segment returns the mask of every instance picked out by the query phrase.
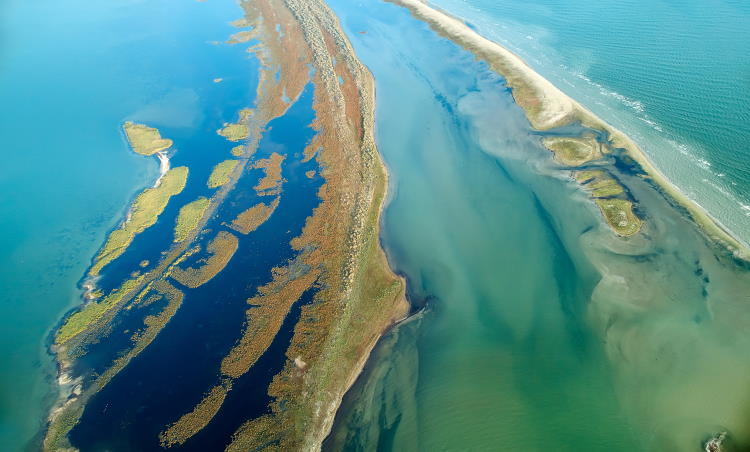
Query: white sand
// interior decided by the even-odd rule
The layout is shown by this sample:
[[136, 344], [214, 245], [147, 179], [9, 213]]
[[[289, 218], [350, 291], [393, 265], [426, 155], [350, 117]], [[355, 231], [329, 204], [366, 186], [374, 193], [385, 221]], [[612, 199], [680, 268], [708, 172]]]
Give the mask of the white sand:
[[608, 132], [613, 145], [626, 149], [630, 156], [640, 164], [644, 171], [678, 203], [686, 208], [710, 238], [724, 245], [740, 257], [746, 259], [750, 258], [750, 248], [730, 234], [717, 220], [712, 217], [699, 205], [683, 193], [660, 172], [632, 139], [600, 118], [564, 93], [530, 67], [518, 56], [501, 45], [482, 36], [473, 30], [460, 20], [429, 6], [423, 0], [387, 0], [410, 9], [415, 16], [423, 20], [455, 42], [475, 54], [481, 54], [499, 62], [506, 68], [506, 73], [501, 73], [505, 78], [516, 77], [521, 78], [534, 90], [539, 102], [540, 111], [532, 116], [526, 113], [535, 129], [543, 130], [561, 125], [571, 120], [578, 119], [585, 125]]

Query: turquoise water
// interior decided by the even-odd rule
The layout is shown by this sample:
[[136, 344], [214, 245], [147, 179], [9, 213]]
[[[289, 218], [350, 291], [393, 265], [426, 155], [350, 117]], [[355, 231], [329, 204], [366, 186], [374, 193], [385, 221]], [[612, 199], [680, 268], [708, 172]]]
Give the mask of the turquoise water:
[[371, 69], [377, 84], [377, 141], [391, 175], [391, 197], [383, 218], [383, 241], [394, 269], [407, 276], [410, 300], [425, 309], [415, 318], [391, 331], [380, 343], [361, 378], [347, 396], [325, 447], [329, 450], [565, 450], [618, 451], [651, 450], [698, 451], [710, 436], [726, 430], [735, 444], [746, 445], [750, 439], [746, 412], [750, 405], [749, 310], [750, 276], [749, 267], [707, 244], [700, 234], [647, 183], [623, 166], [607, 167], [629, 190], [647, 224], [642, 234], [626, 240], [613, 235], [594, 205], [543, 147], [501, 79], [459, 47], [441, 38], [400, 7], [375, 0], [352, 2], [330, 0], [360, 59]]
[[[254, 90], [256, 65], [240, 47], [210, 45], [209, 41], [221, 41], [237, 30], [226, 23], [241, 16], [241, 9], [233, 2], [132, 1], [124, 3], [74, 1], [28, 2], [11, 0], [0, 7], [0, 28], [3, 42], [0, 54], [0, 97], [4, 100], [0, 124], [4, 162], [0, 167], [0, 251], [0, 445], [3, 450], [19, 450], [38, 432], [55, 397], [53, 386], [56, 371], [46, 348], [49, 333], [65, 311], [80, 303], [81, 291], [77, 285], [109, 229], [119, 223], [133, 195], [153, 183], [158, 174], [158, 161], [136, 156], [129, 149], [120, 130], [123, 120], [139, 120], [162, 129], [168, 137], [179, 139], [202, 135], [214, 137], [220, 123], [233, 120], [238, 109], [250, 104]], [[177, 147], [176, 158], [195, 156], [215, 162], [228, 157], [229, 143], [213, 156], [210, 148]], [[221, 85], [211, 82], [216, 76], [225, 78]], [[219, 101], [224, 109], [207, 108]], [[209, 172], [210, 164], [194, 174]]]
[[750, 242], [750, 23], [750, 3], [740, 0], [694, 0], [682, 1], [608, 0], [593, 2], [566, 0], [497, 1], [493, 0], [431, 0], [430, 3], [466, 20], [487, 37], [505, 45], [519, 54], [533, 67], [567, 93], [635, 139], [664, 173], [684, 192], [704, 207], [744, 241]]

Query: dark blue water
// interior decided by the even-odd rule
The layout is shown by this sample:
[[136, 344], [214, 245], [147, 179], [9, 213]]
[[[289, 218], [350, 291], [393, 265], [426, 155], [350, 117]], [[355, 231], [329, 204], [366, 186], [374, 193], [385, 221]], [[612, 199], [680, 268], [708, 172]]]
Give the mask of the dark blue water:
[[[258, 287], [271, 281], [271, 267], [283, 265], [295, 255], [288, 242], [300, 233], [306, 219], [318, 204], [317, 191], [323, 180], [304, 177], [305, 171], [318, 169], [315, 161], [301, 163], [304, 149], [315, 132], [309, 126], [314, 118], [312, 107], [312, 87], [308, 86], [303, 94], [284, 116], [271, 122], [256, 155], [262, 159], [274, 151], [288, 156], [282, 174], [286, 180], [281, 201], [271, 218], [252, 234], [240, 237], [239, 248], [226, 268], [208, 283], [196, 289], [189, 289], [175, 283], [186, 295], [181, 308], [148, 348], [137, 357], [108, 385], [91, 399], [80, 422], [71, 433], [71, 442], [82, 450], [159, 450], [158, 435], [168, 425], [193, 408], [213, 386], [220, 383], [220, 362], [239, 338], [245, 318], [246, 300], [254, 295]], [[214, 450], [228, 443], [231, 435], [245, 421], [266, 412], [269, 400], [266, 391], [271, 378], [280, 371], [286, 360], [284, 353], [290, 339], [300, 304], [310, 300], [314, 292], [308, 292], [296, 306], [274, 344], [250, 372], [238, 380], [209, 428], [183, 446], [189, 450]], [[229, 202], [206, 227], [211, 230], [221, 229], [221, 222], [231, 221], [239, 212], [262, 200], [258, 196], [248, 197], [242, 186], [256, 183], [260, 175], [258, 171], [249, 171], [243, 178], [236, 192], [230, 194]], [[238, 194], [241, 203], [233, 202], [234, 193]], [[213, 235], [206, 233], [206, 241]]]
[[[130, 119], [156, 126], [176, 142], [175, 163], [202, 162], [192, 169], [184, 199], [196, 194], [213, 162], [227, 158], [229, 146], [213, 134], [217, 124], [233, 120], [239, 108], [252, 102], [256, 81], [257, 62], [239, 46], [214, 46], [208, 41], [223, 41], [236, 30], [227, 23], [241, 16], [242, 11], [233, 1], [187, 2], [168, 0], [115, 3], [82, 1], [27, 2], [11, 0], [0, 4], [0, 96], [4, 100], [0, 125], [4, 162], [0, 169], [0, 250], [0, 318], [0, 444], [6, 450], [17, 450], [37, 431], [45, 418], [54, 370], [44, 340], [63, 312], [80, 302], [80, 290], [75, 286], [107, 234], [122, 219], [130, 199], [157, 179], [157, 160], [137, 156], [129, 150], [121, 131], [122, 122]], [[112, 275], [127, 272], [113, 264]], [[139, 250], [153, 243], [144, 237]], [[225, 78], [221, 85], [211, 82], [216, 76]]]

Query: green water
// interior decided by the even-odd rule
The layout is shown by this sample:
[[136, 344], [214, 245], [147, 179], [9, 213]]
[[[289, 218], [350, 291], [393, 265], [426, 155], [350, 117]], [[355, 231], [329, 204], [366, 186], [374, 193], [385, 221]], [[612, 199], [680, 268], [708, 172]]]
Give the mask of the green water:
[[430, 0], [432, 4], [468, 21], [482, 34], [509, 47], [565, 92], [634, 138], [660, 169], [684, 192], [703, 206], [746, 243], [750, 241], [750, 128], [750, 4], [743, 0], [600, 0], [593, 2], [564, 0]]
[[550, 158], [500, 79], [464, 51], [433, 33], [401, 8], [375, 0], [352, 3], [336, 0], [330, 2], [361, 59], [372, 70], [377, 86], [377, 135], [379, 147], [391, 172], [391, 198], [383, 219], [383, 240], [394, 268], [408, 277], [411, 301], [427, 305], [420, 315], [384, 337], [364, 373], [346, 399], [326, 448], [332, 450], [569, 450], [574, 451], [701, 450], [702, 442], [722, 430], [738, 445], [750, 441], [749, 297], [750, 277], [746, 267], [706, 243], [700, 234], [646, 182], [624, 171], [614, 172], [630, 190], [648, 224], [642, 234], [626, 240], [614, 236], [591, 201]]

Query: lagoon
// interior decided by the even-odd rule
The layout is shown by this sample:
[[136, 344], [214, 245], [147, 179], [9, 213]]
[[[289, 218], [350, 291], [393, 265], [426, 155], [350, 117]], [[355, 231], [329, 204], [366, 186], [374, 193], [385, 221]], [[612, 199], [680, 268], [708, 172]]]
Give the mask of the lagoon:
[[590, 200], [545, 150], [501, 78], [460, 48], [439, 36], [399, 6], [375, 1], [358, 2], [330, 1], [359, 56], [375, 75], [378, 96], [377, 125], [379, 147], [391, 172], [391, 200], [383, 215], [383, 242], [395, 269], [407, 277], [411, 301], [425, 309], [418, 317], [393, 330], [383, 341], [345, 402], [325, 447], [330, 450], [412, 450], [505, 448], [527, 450], [698, 450], [709, 437], [727, 429], [739, 445], [749, 440], [743, 410], [750, 401], [744, 388], [750, 372], [746, 356], [748, 311], [744, 307], [750, 281], [747, 265], [708, 243], [695, 227], [651, 186], [622, 166], [613, 172], [638, 202], [637, 213], [647, 222], [643, 232], [627, 240], [613, 235]]
[[[253, 98], [256, 65], [239, 47], [211, 45], [210, 41], [223, 40], [236, 30], [227, 23], [241, 15], [241, 9], [232, 2], [205, 3], [164, 0], [159, 2], [95, 3], [77, 0], [72, 2], [47, 2], [42, 9], [34, 2], [10, 1], [3, 5], [2, 24], [4, 45], [0, 63], [0, 91], [5, 107], [0, 125], [5, 161], [0, 170], [1, 235], [0, 310], [3, 326], [0, 331], [0, 443], [4, 450], [20, 450], [39, 432], [54, 401], [56, 370], [47, 350], [51, 330], [67, 310], [81, 303], [82, 290], [77, 286], [109, 230], [122, 219], [132, 198], [142, 189], [153, 184], [159, 173], [159, 160], [136, 155], [129, 148], [121, 128], [125, 120], [142, 121], [158, 127], [176, 142], [202, 129], [219, 143], [214, 131]], [[176, 156], [205, 155], [207, 151], [196, 142], [195, 148], [178, 143]], [[210, 109], [220, 98], [221, 109]], [[230, 154], [215, 153], [216, 161]], [[224, 77], [223, 83], [213, 83], [215, 77]]]

